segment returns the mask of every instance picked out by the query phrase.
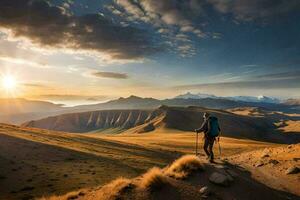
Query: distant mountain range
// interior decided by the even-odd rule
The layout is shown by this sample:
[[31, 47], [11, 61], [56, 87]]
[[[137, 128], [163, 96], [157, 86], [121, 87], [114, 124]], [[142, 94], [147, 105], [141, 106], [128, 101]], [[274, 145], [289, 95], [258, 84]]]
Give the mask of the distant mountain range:
[[29, 120], [38, 119], [49, 116], [61, 114], [67, 112], [68, 109], [64, 107], [60, 104], [54, 104], [50, 102], [42, 101], [30, 100], [19, 98], [15, 98], [17, 99], [0, 99], [0, 122], [4, 123], [8, 123], [19, 124]]
[[299, 112], [299, 105], [295, 105], [295, 103], [273, 103], [277, 101], [266, 100], [269, 98], [267, 97], [261, 97], [260, 100], [255, 101], [254, 98], [239, 97], [229, 98], [223, 98], [210, 95], [195, 95], [188, 93], [185, 95], [181, 95], [171, 99], [160, 100], [152, 98], [143, 98], [133, 95], [126, 98], [120, 98], [102, 103], [90, 105], [83, 105], [72, 107], [63, 107], [63, 105], [40, 101], [35, 101], [23, 99], [6, 99], [0, 100], [0, 122], [18, 124], [24, 123], [24, 122], [67, 113], [72, 113], [101, 110], [132, 109], [156, 109], [162, 105], [183, 107], [192, 106], [203, 107], [213, 109], [231, 109], [241, 107], [257, 107], [275, 111], [292, 112]]
[[201, 99], [206, 98], [223, 99], [227, 99], [235, 101], [251, 102], [260, 103], [275, 103], [277, 104], [282, 102], [279, 99], [271, 97], [263, 96], [253, 97], [255, 96], [241, 96], [223, 97], [219, 97], [214, 95], [208, 94], [197, 93], [195, 94], [188, 92], [187, 93], [179, 95], [174, 98], [179, 99]]

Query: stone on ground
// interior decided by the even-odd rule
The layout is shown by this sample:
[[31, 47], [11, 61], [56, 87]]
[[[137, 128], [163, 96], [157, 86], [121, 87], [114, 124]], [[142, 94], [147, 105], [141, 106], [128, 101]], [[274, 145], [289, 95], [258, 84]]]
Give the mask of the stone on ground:
[[210, 181], [215, 184], [225, 186], [229, 186], [230, 182], [234, 180], [233, 179], [230, 175], [223, 174], [219, 172], [215, 172], [209, 177], [209, 181]]
[[205, 187], [203, 187], [198, 191], [204, 196], [209, 196], [212, 192], [207, 186], [203, 186]]
[[296, 174], [300, 172], [300, 168], [299, 168], [295, 166], [294, 166], [292, 167], [291, 167], [286, 170], [286, 174]]

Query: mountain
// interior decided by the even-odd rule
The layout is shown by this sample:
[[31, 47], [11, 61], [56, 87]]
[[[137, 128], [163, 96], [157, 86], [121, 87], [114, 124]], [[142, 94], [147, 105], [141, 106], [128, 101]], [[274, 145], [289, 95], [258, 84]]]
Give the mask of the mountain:
[[102, 103], [91, 105], [86, 105], [76, 106], [71, 109], [76, 110], [86, 111], [90, 110], [92, 111], [94, 110], [98, 110], [117, 109], [142, 109], [155, 108], [160, 106], [161, 104], [160, 100], [159, 100], [152, 98], [143, 98], [132, 95], [126, 98], [121, 97], [117, 99]]
[[55, 104], [48, 102], [42, 101], [30, 100], [19, 98], [17, 99], [0, 99], [0, 122], [5, 123], [20, 124], [25, 122], [29, 120], [32, 120], [42, 118], [53, 115], [57, 115], [65, 112], [69, 109], [62, 106], [64, 105], [59, 104]]
[[204, 107], [212, 109], [230, 109], [244, 107], [257, 107], [274, 111], [289, 112], [295, 113], [300, 111], [299, 106], [284, 104], [257, 102], [252, 102], [238, 101], [233, 99], [219, 98], [214, 97], [212, 98], [200, 98], [196, 99], [190, 98], [177, 98], [160, 100], [152, 98], [143, 98], [135, 96], [131, 96], [126, 98], [121, 97], [121, 98], [102, 103], [87, 105], [83, 105], [72, 107], [64, 107], [59, 104], [55, 104], [47, 102], [21, 99], [14, 99], [0, 100], [0, 122], [17, 124], [21, 124], [27, 121], [34, 120], [66, 113], [75, 113], [89, 111], [104, 110], [149, 109], [156, 109], [162, 105], [183, 107], [192, 106]]
[[77, 113], [66, 114], [28, 122], [23, 124], [23, 126], [28, 127], [42, 128], [44, 129], [60, 131], [71, 132], [77, 132], [81, 133], [112, 128], [129, 129], [137, 126], [151, 122], [157, 117], [159, 117], [161, 113], [161, 110], [103, 110], [101, 111], [93, 111], [89, 112]]
[[57, 111], [63, 109], [63, 108], [61, 104], [55, 104], [48, 102], [42, 101], [30, 100], [19, 98], [15, 99], [0, 99], [0, 112], [1, 114], [5, 113], [6, 115], [9, 114], [25, 113], [34, 112], [45, 112], [46, 110]]
[[279, 133], [274, 123], [280, 121], [280, 118], [264, 117], [258, 116], [260, 117], [237, 115], [226, 111], [209, 109], [198, 107], [190, 107], [186, 108], [180, 107], [174, 107], [162, 106], [157, 109], [149, 110], [107, 110], [78, 113], [66, 114], [28, 122], [23, 124], [24, 127], [32, 127], [58, 131], [73, 132], [82, 133], [94, 131], [99, 132], [110, 129], [117, 129], [121, 132], [125, 131], [128, 133], [143, 133], [161, 129], [171, 129], [185, 131], [192, 131], [200, 126], [202, 122], [202, 117], [204, 112], [209, 112], [219, 119], [222, 130], [222, 135], [238, 138], [245, 138], [264, 141], [273, 141], [283, 143], [288, 142], [288, 143], [298, 141], [300, 135], [296, 136], [288, 135]]
[[250, 96], [235, 96], [233, 97], [223, 97], [225, 98], [237, 101], [251, 102], [255, 102], [260, 103], [258, 102], [265, 103], [270, 103], [277, 104], [281, 102], [279, 99], [265, 96], [260, 96], [256, 97]]
[[179, 95], [174, 98], [179, 99], [202, 99], [206, 98], [221, 99], [226, 99], [236, 101], [248, 102], [263, 103], [270, 103], [277, 104], [281, 102], [279, 99], [271, 97], [263, 96], [256, 96], [258, 97], [252, 96], [235, 96], [221, 97], [210, 94], [205, 94], [199, 93], [193, 94], [189, 92], [186, 93], [181, 95]]
[[300, 99], [288, 99], [283, 103], [289, 105], [300, 106]]
[[160, 100], [152, 98], [143, 98], [135, 96], [131, 96], [127, 98], [121, 98], [102, 103], [91, 105], [76, 106], [72, 108], [72, 111], [75, 112], [91, 111], [100, 110], [125, 109], [153, 109], [157, 108], [162, 105], [186, 107], [187, 106], [196, 106], [209, 108], [216, 109], [228, 109], [240, 107], [261, 107], [272, 110], [285, 110], [290, 108], [289, 105], [269, 103], [259, 102], [251, 102], [237, 101], [232, 99], [220, 98], [200, 98], [196, 99], [190, 98], [176, 98]]

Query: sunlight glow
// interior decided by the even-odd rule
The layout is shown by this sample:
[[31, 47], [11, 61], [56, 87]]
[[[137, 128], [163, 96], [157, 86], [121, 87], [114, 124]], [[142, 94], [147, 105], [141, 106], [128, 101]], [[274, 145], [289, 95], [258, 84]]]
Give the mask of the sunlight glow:
[[8, 91], [12, 91], [16, 89], [17, 84], [16, 80], [13, 76], [9, 75], [5, 75], [4, 77], [3, 75], [2, 82], [3, 88], [7, 90]]

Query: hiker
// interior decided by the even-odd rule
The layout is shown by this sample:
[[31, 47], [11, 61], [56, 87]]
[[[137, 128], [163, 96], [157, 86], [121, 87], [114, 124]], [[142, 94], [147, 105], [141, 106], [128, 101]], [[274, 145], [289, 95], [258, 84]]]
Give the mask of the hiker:
[[195, 129], [195, 131], [197, 134], [201, 132], [204, 132], [204, 145], [203, 147], [209, 161], [212, 162], [214, 161], [214, 157], [213, 148], [214, 142], [216, 138], [217, 137], [218, 137], [220, 132], [220, 128], [218, 123], [218, 119], [215, 117], [209, 115], [211, 114], [207, 113], [204, 113], [203, 118], [204, 118], [204, 122], [203, 123], [199, 129]]

